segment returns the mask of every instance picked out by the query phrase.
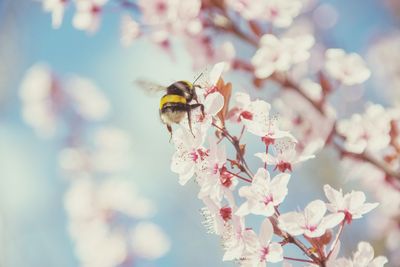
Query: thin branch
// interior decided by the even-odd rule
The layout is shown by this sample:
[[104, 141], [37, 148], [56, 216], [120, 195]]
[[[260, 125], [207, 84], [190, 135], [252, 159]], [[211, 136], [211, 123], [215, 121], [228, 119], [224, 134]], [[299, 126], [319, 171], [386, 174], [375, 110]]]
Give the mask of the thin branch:
[[[394, 178], [399, 181], [400, 181], [400, 173], [392, 170], [389, 165], [376, 159], [366, 152], [361, 153], [357, 153], [351, 152], [347, 150], [337, 143], [336, 142], [332, 142], [334, 147], [344, 156], [348, 156], [362, 161], [367, 162], [373, 165], [382, 171], [389, 176]], [[338, 136], [337, 132], [334, 136]], [[339, 137], [342, 138], [344, 137]]]
[[275, 73], [269, 78], [268, 79], [275, 81], [283, 87], [283, 89], [290, 89], [296, 92], [303, 98], [313, 106], [322, 116], [326, 117], [326, 114], [323, 108], [323, 102], [319, 103], [315, 101], [305, 94], [301, 89], [299, 85], [298, 85], [286, 76], [284, 75], [279, 75]]
[[339, 231], [338, 232], [333, 243], [333, 245], [327, 256], [327, 259], [329, 259], [332, 253], [335, 249], [337, 245], [344, 228], [345, 222], [345, 221], [344, 219], [340, 225]]
[[287, 260], [302, 262], [311, 263], [316, 263], [310, 260], [296, 258], [288, 257], [284, 256], [283, 258]]
[[140, 9], [138, 5], [137, 4], [137, 3], [127, 0], [116, 0], [116, 2], [118, 2], [121, 7], [131, 9], [135, 11], [139, 11]]
[[243, 166], [243, 170], [248, 176], [252, 178], [254, 176], [252, 172], [248, 166], [246, 161], [243, 156], [242, 153], [238, 139], [230, 134], [225, 127], [220, 127], [213, 122], [212, 125], [222, 132], [223, 135], [231, 142], [235, 149], [240, 160], [240, 162]]
[[321, 262], [319, 258], [317, 257], [311, 252], [309, 250], [302, 242], [293, 236], [285, 232], [284, 235], [284, 236], [286, 235], [285, 239], [287, 239], [289, 243], [291, 243], [295, 245], [303, 251], [309, 258], [313, 260], [313, 263], [320, 264]]
[[252, 183], [252, 180], [239, 175], [240, 174], [236, 174], [232, 172], [231, 172], [228, 170], [226, 170], [226, 172], [238, 178], [247, 182]]

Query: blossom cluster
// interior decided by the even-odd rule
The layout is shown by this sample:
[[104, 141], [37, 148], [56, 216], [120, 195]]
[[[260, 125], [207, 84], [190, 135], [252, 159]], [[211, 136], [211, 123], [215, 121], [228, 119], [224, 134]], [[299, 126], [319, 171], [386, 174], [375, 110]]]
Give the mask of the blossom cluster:
[[140, 195], [138, 190], [126, 176], [131, 162], [131, 141], [129, 135], [121, 129], [109, 126], [91, 127], [90, 123], [103, 121], [111, 110], [111, 106], [104, 94], [91, 80], [77, 76], [71, 76], [67, 79], [62, 80], [45, 64], [36, 64], [27, 71], [21, 85], [22, 115], [27, 124], [43, 137], [62, 136], [63, 146], [59, 153], [59, 169], [67, 179], [68, 185], [64, 197], [65, 210], [69, 219], [68, 224], [69, 233], [75, 244], [75, 253], [83, 266], [102, 266], [107, 267], [131, 265], [140, 258], [151, 260], [161, 257], [169, 250], [170, 242], [160, 227], [149, 220], [155, 213], [156, 209], [152, 201]]
[[[232, 193], [241, 179], [253, 183], [255, 177], [265, 177], [267, 187], [278, 184], [281, 191], [275, 198], [283, 200], [289, 173], [297, 163], [307, 160], [324, 148], [334, 149], [341, 158], [337, 165], [346, 177], [357, 179], [381, 203], [378, 215], [370, 220], [371, 228], [378, 238], [384, 238], [388, 249], [393, 252], [393, 264], [400, 263], [399, 255], [400, 169], [398, 90], [400, 84], [398, 51], [399, 43], [398, 32], [378, 40], [368, 51], [367, 63], [359, 54], [336, 48], [328, 48], [318, 35], [320, 29], [334, 26], [338, 17], [337, 11], [330, 4], [304, 0], [138, 0], [42, 0], [44, 9], [52, 14], [54, 28], [60, 27], [64, 11], [69, 6], [75, 6], [73, 25], [78, 29], [93, 32], [99, 28], [101, 18], [109, 7], [124, 11], [121, 21], [121, 41], [123, 45], [131, 45], [137, 38], [146, 38], [167, 53], [172, 55], [174, 40], [178, 37], [192, 59], [194, 68], [203, 68], [223, 59], [233, 71], [241, 71], [250, 77], [255, 88], [264, 89], [267, 97], [272, 97], [271, 104], [260, 100], [251, 101], [249, 94], [236, 93], [233, 97], [235, 104], [229, 108], [225, 85], [217, 84], [215, 79], [203, 88], [202, 99], [206, 109], [205, 116], [196, 113], [198, 121], [192, 133], [183, 129], [175, 130], [173, 139], [177, 149], [174, 158], [173, 171], [179, 174], [180, 183], [184, 184], [194, 176], [200, 187], [199, 197], [207, 203], [208, 225], [216, 225], [212, 231], [220, 234], [229, 217], [231, 229], [240, 229], [244, 225], [242, 217], [252, 213], [270, 218], [279, 216], [275, 208], [279, 203], [269, 200], [274, 205], [265, 210], [251, 205], [258, 201], [248, 199], [245, 205], [236, 206]], [[27, 93], [25, 120], [43, 133], [52, 133], [56, 116], [51, 105], [42, 105], [37, 103], [48, 103], [48, 93], [39, 91], [37, 99], [31, 99]], [[265, 150], [255, 155], [266, 167], [254, 176], [242, 158], [246, 148], [240, 141], [245, 132], [260, 137]], [[374, 77], [380, 95], [385, 94], [388, 102], [398, 107], [389, 107], [379, 104], [367, 103], [364, 112], [349, 114], [361, 99], [365, 82]], [[221, 138], [229, 140], [237, 151], [236, 158], [227, 158], [225, 148], [219, 143]], [[225, 128], [226, 121], [244, 129], [238, 136], [231, 135]], [[239, 196], [247, 199], [256, 189], [251, 187], [238, 190]], [[336, 245], [324, 256], [318, 254], [319, 259], [329, 263]], [[217, 140], [208, 137], [207, 133], [212, 127], [217, 128]], [[359, 251], [368, 251], [367, 255], [373, 255], [367, 245], [360, 243]], [[357, 217], [342, 211], [346, 223]], [[319, 233], [332, 228], [325, 225], [325, 220], [321, 227], [313, 230]], [[279, 120], [269, 114], [272, 107], [279, 113]], [[357, 198], [361, 203], [364, 198], [357, 192], [347, 199]], [[312, 204], [322, 213], [323, 205], [319, 201]], [[300, 221], [302, 214], [292, 213], [292, 217]], [[280, 172], [277, 177], [270, 179], [271, 171]], [[272, 220], [273, 228], [285, 224]], [[223, 86], [225, 91], [219, 93], [215, 88]], [[48, 83], [48, 79], [43, 75], [41, 83]], [[238, 170], [240, 174], [232, 172], [228, 166]], [[355, 252], [353, 261], [358, 262], [359, 258]], [[337, 266], [346, 266], [343, 259]], [[284, 233], [292, 235], [287, 228]], [[300, 225], [289, 225], [295, 229]], [[267, 221], [264, 229], [269, 229]], [[319, 218], [318, 226], [324, 217]], [[56, 96], [51, 93], [50, 100]]]
[[[379, 203], [367, 203], [365, 194], [359, 190], [345, 193], [328, 185], [323, 187], [327, 201], [317, 200], [312, 201], [301, 211], [291, 211], [282, 213], [280, 206], [288, 195], [288, 184], [291, 177], [291, 172], [295, 165], [315, 156], [296, 149], [296, 139], [288, 132], [280, 129], [276, 118], [271, 115], [271, 105], [263, 100], [252, 100], [246, 93], [237, 93], [234, 98], [236, 103], [228, 109], [231, 90], [231, 84], [225, 84], [222, 79], [216, 79], [223, 68], [219, 62], [211, 72], [210, 82], [197, 92], [200, 100], [204, 105], [204, 114], [199, 113], [193, 115], [196, 119], [190, 129], [185, 121], [173, 133], [173, 140], [176, 150], [172, 159], [171, 170], [179, 175], [179, 182], [183, 185], [193, 178], [199, 186], [198, 197], [206, 204], [202, 211], [208, 232], [220, 235], [225, 252], [222, 260], [234, 260], [239, 262], [241, 266], [265, 266], [267, 262], [278, 262], [285, 260], [310, 263], [319, 266], [342, 266], [340, 262], [346, 262], [346, 266], [353, 266], [351, 262], [362, 261], [362, 266], [383, 266], [387, 261], [385, 257], [374, 258], [372, 246], [362, 241], [352, 261], [342, 258], [337, 259], [339, 239], [344, 227], [377, 207]], [[261, 151], [254, 154], [254, 160], [261, 159], [260, 166], [254, 174], [247, 164], [245, 149], [242, 139], [247, 133], [257, 137]], [[306, 255], [307, 259], [289, 257], [284, 251], [285, 244], [293, 243]], [[261, 216], [262, 221], [257, 234], [256, 228], [246, 225], [246, 220], [250, 215]], [[236, 125], [242, 129], [239, 136], [232, 135], [228, 130], [228, 123]], [[224, 143], [224, 139], [232, 144], [237, 154], [229, 156]], [[216, 138], [210, 134], [212, 129], [216, 131]], [[304, 238], [309, 244], [303, 243], [298, 237]], [[336, 237], [333, 237], [336, 228]]]

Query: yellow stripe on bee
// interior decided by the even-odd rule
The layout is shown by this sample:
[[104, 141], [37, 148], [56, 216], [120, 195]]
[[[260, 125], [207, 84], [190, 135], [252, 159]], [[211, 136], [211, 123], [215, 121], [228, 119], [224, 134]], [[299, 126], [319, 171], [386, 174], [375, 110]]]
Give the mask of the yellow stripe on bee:
[[191, 82], [187, 81], [183, 80], [185, 81], [180, 81], [186, 84], [187, 86], [191, 88], [193, 85]]
[[186, 104], [186, 98], [182, 96], [178, 95], [165, 95], [165, 96], [161, 98], [160, 105], [160, 109], [162, 109], [165, 104], [168, 103], [179, 103]]

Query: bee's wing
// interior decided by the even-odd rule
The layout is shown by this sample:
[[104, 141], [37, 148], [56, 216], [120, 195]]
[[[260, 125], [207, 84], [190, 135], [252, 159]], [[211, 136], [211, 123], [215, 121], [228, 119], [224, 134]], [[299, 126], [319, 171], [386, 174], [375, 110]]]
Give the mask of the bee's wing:
[[141, 79], [139, 79], [134, 82], [138, 85], [138, 87], [150, 95], [153, 95], [159, 92], [164, 91], [168, 88], [166, 87], [161, 85], [147, 80]]

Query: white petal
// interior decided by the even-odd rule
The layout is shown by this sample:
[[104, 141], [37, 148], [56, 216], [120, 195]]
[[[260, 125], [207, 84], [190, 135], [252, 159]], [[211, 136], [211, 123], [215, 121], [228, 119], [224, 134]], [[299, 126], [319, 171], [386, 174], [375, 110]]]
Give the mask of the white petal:
[[209, 81], [211, 85], [216, 85], [218, 81], [221, 76], [227, 65], [227, 63], [225, 62], [220, 62], [216, 64], [215, 64], [212, 70], [211, 70], [209, 75], [210, 81]]
[[374, 251], [372, 246], [367, 242], [360, 242], [357, 247], [359, 249], [354, 253], [353, 262], [357, 262], [358, 265], [362, 266], [366, 266], [371, 262], [374, 257]]
[[380, 256], [376, 258], [367, 266], [370, 267], [383, 267], [387, 262], [388, 264], [388, 260], [387, 258], [383, 256]]
[[307, 205], [304, 211], [305, 216], [307, 225], [315, 225], [319, 224], [319, 223], [325, 214], [326, 212], [326, 205], [323, 201], [319, 200], [314, 200]]
[[278, 220], [278, 224], [281, 229], [293, 235], [300, 235], [304, 233], [303, 225], [304, 226], [305, 225], [304, 216], [300, 213], [294, 212], [290, 212], [279, 216]]
[[347, 201], [348, 201], [348, 207], [350, 211], [356, 210], [365, 202], [366, 198], [365, 194], [363, 192], [359, 191], [354, 191], [352, 192], [351, 192], [349, 197]]
[[260, 241], [263, 246], [269, 244], [272, 238], [273, 234], [273, 227], [269, 219], [265, 219], [261, 225], [260, 231], [259, 238]]
[[277, 243], [271, 243], [268, 248], [269, 248], [269, 252], [266, 259], [267, 259], [268, 262], [273, 262], [271, 263], [279, 262], [283, 260], [283, 250], [282, 246]]
[[341, 192], [334, 189], [329, 185], [327, 184], [325, 184], [323, 188], [326, 196], [327, 198], [333, 206], [335, 209], [336, 207], [335, 211], [337, 211], [337, 209], [342, 209], [343, 207], [343, 195]]
[[344, 218], [344, 213], [340, 212], [341, 213], [331, 214], [323, 218], [320, 224], [320, 227], [326, 230], [334, 227], [340, 223]]
[[287, 186], [290, 178], [290, 174], [284, 173], [282, 173], [275, 176], [270, 185], [273, 197], [273, 201], [275, 206], [280, 205], [278, 204], [282, 203], [288, 192]]
[[235, 213], [236, 215], [241, 216], [245, 216], [249, 214], [250, 213], [250, 209], [247, 201], [244, 203], [243, 203]]
[[250, 96], [248, 94], [240, 92], [239, 92], [235, 94], [235, 100], [240, 108], [244, 108], [248, 106], [249, 105], [251, 101], [250, 100]]
[[380, 204], [378, 203], [367, 203], [363, 205], [358, 211], [360, 214], [361, 215], [362, 215], [369, 212], [374, 209]]
[[222, 95], [218, 92], [214, 92], [216, 93], [209, 94], [206, 99], [204, 103], [205, 109], [206, 114], [215, 115], [221, 110], [224, 104], [224, 99]]

